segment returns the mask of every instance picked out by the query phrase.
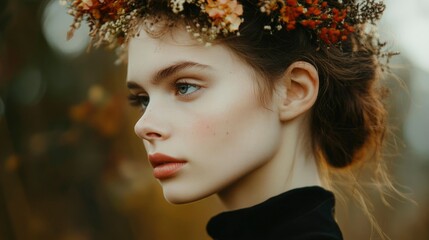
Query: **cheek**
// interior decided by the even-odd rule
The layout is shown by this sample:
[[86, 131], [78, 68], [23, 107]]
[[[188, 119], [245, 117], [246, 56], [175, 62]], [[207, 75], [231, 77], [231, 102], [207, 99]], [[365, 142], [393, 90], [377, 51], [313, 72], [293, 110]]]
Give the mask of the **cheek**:
[[217, 135], [216, 134], [216, 125], [213, 120], [214, 119], [206, 118], [198, 118], [200, 119], [196, 119], [194, 123], [191, 126], [193, 135], [198, 138], [205, 138], [213, 136]]
[[221, 118], [218, 114], [217, 116], [195, 118], [192, 124], [188, 125], [191, 129], [188, 131], [192, 133], [191, 139], [192, 138], [193, 143], [202, 147], [206, 146], [212, 148], [217, 148], [217, 143], [222, 144], [230, 134], [230, 125], [226, 119], [225, 121], [225, 116]]
[[248, 147], [255, 147], [253, 143], [261, 133], [257, 127], [263, 125], [259, 116], [254, 116], [255, 113], [244, 107], [245, 112], [243, 113], [243, 108], [236, 108], [232, 109], [226, 109], [227, 111], [212, 112], [209, 117], [206, 115], [193, 118], [192, 122], [189, 122], [188, 128], [182, 128], [188, 132], [182, 134], [190, 136], [183, 140], [187, 142], [188, 147], [191, 146], [194, 148], [192, 152], [200, 157], [200, 154], [206, 155], [227, 157], [225, 156], [237, 156], [237, 150], [241, 152]]
[[182, 134], [190, 136], [189, 140], [195, 144], [203, 148], [218, 148], [217, 144], [237, 145], [248, 137], [252, 135], [256, 127], [260, 127], [265, 124], [269, 113], [260, 107], [252, 92], [240, 96], [240, 98], [226, 101], [227, 96], [223, 95], [223, 101], [210, 101], [218, 104], [215, 106], [201, 106], [193, 111], [188, 111], [186, 115], [186, 120], [182, 126], [186, 126], [182, 130]]

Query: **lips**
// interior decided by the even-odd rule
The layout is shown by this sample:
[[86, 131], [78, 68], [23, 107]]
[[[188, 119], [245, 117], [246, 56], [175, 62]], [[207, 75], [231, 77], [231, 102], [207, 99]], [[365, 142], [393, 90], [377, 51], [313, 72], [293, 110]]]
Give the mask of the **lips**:
[[149, 160], [153, 168], [153, 174], [155, 178], [160, 179], [164, 179], [172, 177], [187, 163], [187, 161], [179, 159], [163, 154], [159, 153], [154, 153], [156, 154], [149, 155]]

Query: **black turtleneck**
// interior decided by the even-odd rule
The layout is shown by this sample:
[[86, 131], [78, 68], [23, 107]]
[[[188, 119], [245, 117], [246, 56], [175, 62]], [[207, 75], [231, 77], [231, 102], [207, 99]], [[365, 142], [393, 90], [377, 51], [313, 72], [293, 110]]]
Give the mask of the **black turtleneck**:
[[271, 198], [260, 204], [250, 207], [222, 213], [213, 217], [207, 224], [207, 232], [215, 240], [286, 240], [342, 240], [343, 238], [340, 230], [334, 218], [334, 211], [335, 199], [333, 193], [316, 186], [294, 189], [286, 192], [277, 196]]

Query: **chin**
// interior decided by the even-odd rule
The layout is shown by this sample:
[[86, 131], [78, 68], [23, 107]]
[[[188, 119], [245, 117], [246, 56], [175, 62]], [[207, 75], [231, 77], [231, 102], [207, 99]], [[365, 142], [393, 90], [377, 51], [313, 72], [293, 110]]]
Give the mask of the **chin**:
[[189, 187], [187, 188], [178, 188], [163, 186], [163, 194], [166, 201], [172, 204], [182, 204], [191, 203], [205, 198], [213, 194], [214, 193], [206, 192], [199, 192]]

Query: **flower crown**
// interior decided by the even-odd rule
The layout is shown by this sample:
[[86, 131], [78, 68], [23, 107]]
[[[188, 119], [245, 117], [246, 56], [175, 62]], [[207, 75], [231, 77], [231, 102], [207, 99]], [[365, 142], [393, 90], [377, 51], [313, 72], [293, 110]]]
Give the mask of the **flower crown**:
[[[278, 31], [292, 31], [299, 26], [314, 32], [317, 36], [317, 40], [329, 45], [339, 45], [348, 39], [349, 35], [357, 31], [356, 26], [369, 22], [373, 24], [380, 18], [385, 6], [382, 2], [376, 2], [376, 0], [363, 0], [358, 3], [354, 0], [259, 0], [255, 6], [272, 21], [262, 29], [269, 32]], [[61, 0], [68, 2], [69, 14], [75, 18], [68, 35], [68, 39], [72, 37], [75, 30], [79, 28], [83, 19], [89, 23], [91, 39], [95, 45], [106, 43], [112, 46], [120, 46], [127, 42], [128, 38], [134, 34], [134, 30], [138, 19], [149, 15], [152, 1], [161, 1], [158, 0]], [[240, 26], [244, 20], [243, 15], [245, 10], [242, 4], [236, 0], [168, 0], [166, 3], [172, 14], [183, 15], [187, 8], [198, 9], [199, 13], [194, 22], [197, 29], [187, 26], [188, 31], [193, 32], [195, 37], [199, 40], [209, 42], [221, 35], [227, 36], [233, 34], [240, 35]], [[201, 24], [201, 19], [206, 19], [205, 23]]]

